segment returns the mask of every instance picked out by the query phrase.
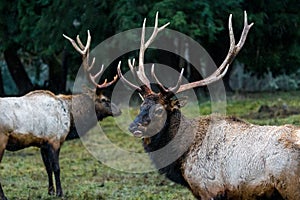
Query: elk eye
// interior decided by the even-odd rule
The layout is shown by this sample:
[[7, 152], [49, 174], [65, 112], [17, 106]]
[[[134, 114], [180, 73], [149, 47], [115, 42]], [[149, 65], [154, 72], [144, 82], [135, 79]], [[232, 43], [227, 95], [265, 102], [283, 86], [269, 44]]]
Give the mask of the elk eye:
[[164, 109], [163, 108], [159, 108], [155, 110], [155, 115], [159, 115], [163, 114]]
[[104, 98], [101, 98], [101, 101], [104, 102], [108, 102], [108, 99]]
[[156, 106], [152, 106], [149, 111], [149, 115], [150, 119], [154, 118], [156, 116], [161, 116], [163, 114], [164, 110], [164, 108], [160, 105], [154, 105]]

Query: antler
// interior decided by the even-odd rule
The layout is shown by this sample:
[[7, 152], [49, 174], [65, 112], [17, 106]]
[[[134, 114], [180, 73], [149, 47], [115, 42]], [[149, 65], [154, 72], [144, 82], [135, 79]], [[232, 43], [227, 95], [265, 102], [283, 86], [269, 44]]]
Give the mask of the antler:
[[196, 87], [207, 85], [217, 81], [224, 77], [227, 71], [229, 66], [232, 62], [243, 46], [247, 37], [247, 35], [250, 29], [253, 25], [254, 23], [249, 24], [248, 26], [247, 13], [248, 12], [244, 11], [244, 27], [239, 41], [236, 45], [232, 26], [232, 14], [230, 14], [229, 18], [228, 27], [229, 25], [230, 46], [228, 53], [225, 59], [215, 72], [206, 78], [205, 79], [190, 83], [185, 84], [180, 86], [178, 90], [175, 92], [177, 93]]
[[104, 65], [102, 65], [100, 71], [94, 75], [91, 74], [91, 71], [94, 66], [95, 62], [95, 57], [93, 57], [92, 62], [93, 63], [89, 64], [89, 50], [91, 42], [90, 30], [87, 31], [88, 36], [87, 41], [85, 46], [84, 46], [79, 37], [79, 35], [77, 35], [76, 39], [77, 43], [71, 38], [63, 34], [64, 37], [71, 42], [72, 45], [75, 49], [78, 52], [82, 55], [83, 65], [84, 71], [85, 71], [89, 81], [95, 86], [100, 89], [105, 88], [113, 84], [117, 80], [118, 76], [117, 74], [112, 81], [108, 82], [107, 83], [107, 78], [102, 84], [98, 84], [95, 80], [102, 74], [104, 69]]
[[[152, 77], [157, 83], [161, 91], [165, 93], [177, 93], [196, 87], [207, 85], [217, 81], [224, 77], [227, 72], [229, 66], [232, 62], [243, 46], [247, 37], [248, 32], [254, 23], [248, 24], [247, 15], [246, 11], [244, 11], [244, 27], [239, 41], [236, 45], [232, 25], [232, 14], [230, 14], [229, 19], [228, 25], [229, 27], [230, 47], [226, 57], [223, 62], [213, 74], [204, 79], [194, 82], [181, 85], [184, 69], [182, 69], [176, 85], [170, 88], [165, 88], [158, 79], [155, 74], [154, 69], [154, 65], [152, 65], [151, 72]], [[139, 64], [137, 72], [134, 67], [134, 61], [128, 60], [128, 64], [133, 75], [144, 87], [140, 87], [132, 83], [125, 79], [121, 72], [119, 63], [118, 69], [118, 73], [122, 81], [136, 90], [143, 93], [151, 92], [150, 82], [147, 78], [144, 71], [144, 55], [145, 51], [153, 41], [159, 32], [165, 28], [169, 23], [166, 24], [158, 29], [158, 12], [156, 16], [154, 31], [149, 39], [146, 43], [144, 42], [145, 38], [145, 27], [146, 19], [144, 20], [141, 38], [141, 44], [139, 58]]]
[[138, 77], [149, 89], [150, 87], [150, 82], [147, 78], [144, 71], [144, 55], [146, 50], [149, 46], [154, 40], [158, 33], [164, 29], [164, 28], [170, 24], [169, 22], [166, 24], [158, 28], [158, 11], [156, 14], [154, 29], [152, 34], [146, 43], [145, 42], [145, 30], [146, 18], [144, 19], [142, 31], [141, 38], [141, 42], [139, 56], [139, 68], [137, 72]]
[[[158, 27], [158, 11], [156, 14], [154, 29], [152, 34], [149, 39], [145, 43], [145, 32], [146, 18], [144, 19], [141, 36], [141, 42], [139, 54], [139, 63], [137, 71], [134, 66], [135, 62], [134, 58], [131, 62], [131, 59], [128, 60], [128, 64], [131, 71], [131, 72], [136, 80], [143, 86], [145, 87], [142, 87], [147, 89], [145, 90], [151, 91], [150, 81], [148, 79], [145, 74], [144, 67], [144, 55], [146, 50], [149, 46], [154, 40], [158, 33], [164, 29], [164, 28], [170, 24], [171, 23], [166, 23], [166, 24], [160, 27]], [[125, 79], [125, 77], [123, 76], [119, 65], [117, 69], [121, 80], [126, 84], [133, 88], [134, 89], [139, 91], [143, 90], [138, 86]]]
[[153, 78], [157, 83], [159, 87], [160, 91], [165, 92], [163, 93], [168, 93], [175, 94], [176, 92], [179, 88], [182, 81], [183, 74], [184, 70], [184, 68], [182, 68], [181, 72], [176, 85], [173, 87], [167, 88], [166, 89], [163, 85], [158, 79], [155, 74], [154, 69], [154, 65], [153, 63], [151, 70], [151, 74]]
[[[135, 90], [139, 91], [137, 92], [142, 92], [141, 88], [138, 86], [132, 83], [125, 78], [122, 73], [120, 68], [121, 66], [121, 61], [120, 61], [117, 68], [118, 76], [119, 74], [120, 79], [124, 84], [129, 86]], [[133, 59], [133, 65], [130, 60], [129, 58], [128, 63], [128, 64], [130, 68], [132, 75], [133, 73], [134, 78], [136, 78], [137, 77], [136, 72], [133, 66], [135, 61], [135, 59]]]

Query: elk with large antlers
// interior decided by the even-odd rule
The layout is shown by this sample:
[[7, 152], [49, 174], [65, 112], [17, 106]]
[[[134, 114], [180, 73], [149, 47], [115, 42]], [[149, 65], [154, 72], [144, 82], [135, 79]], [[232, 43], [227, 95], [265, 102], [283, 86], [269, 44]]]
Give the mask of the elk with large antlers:
[[[56, 191], [56, 196], [62, 196], [63, 192], [61, 186], [60, 177], [59, 154], [61, 146], [66, 139], [71, 139], [83, 134], [96, 125], [97, 122], [108, 116], [119, 115], [120, 111], [108, 98], [101, 94], [101, 90], [111, 85], [117, 80], [117, 76], [108, 84], [106, 80], [103, 84], [97, 84], [95, 80], [103, 71], [103, 65], [99, 73], [93, 76], [90, 71], [94, 64], [95, 58], [90, 66], [89, 63], [89, 49], [91, 41], [91, 37], [88, 30], [88, 37], [86, 46], [83, 45], [77, 36], [78, 47], [72, 39], [65, 36], [73, 45], [76, 50], [82, 54], [83, 60], [83, 67], [91, 83], [98, 89], [97, 92], [90, 90], [80, 94], [72, 95], [55, 95], [49, 91], [41, 90], [31, 92], [21, 97], [0, 98], [0, 162], [2, 158], [5, 150], [15, 151], [32, 146], [39, 147], [48, 176], [49, 185], [48, 188], [48, 194], [55, 194], [53, 182], [53, 172], [55, 177]], [[0, 183], [0, 197], [2, 200], [6, 199]], [[94, 112], [96, 116], [96, 120], [92, 120]]]
[[143, 97], [143, 102], [140, 108], [140, 112], [129, 126], [129, 130], [134, 136], [143, 138], [144, 150], [149, 153], [151, 159], [160, 172], [173, 181], [189, 188], [197, 199], [203, 199], [293, 199], [300, 199], [300, 129], [291, 125], [277, 126], [257, 126], [232, 117], [217, 115], [204, 116], [194, 119], [188, 119], [181, 113], [180, 109], [184, 104], [176, 98], [176, 94], [193, 88], [210, 84], [219, 80], [225, 75], [230, 64], [243, 46], [249, 31], [253, 24], [248, 24], [246, 12], [244, 12], [244, 28], [239, 41], [236, 45], [232, 27], [232, 16], [229, 17], [230, 48], [224, 61], [216, 71], [206, 78], [192, 83], [182, 84], [183, 68], [176, 86], [167, 88], [159, 81], [154, 72], [153, 64], [151, 74], [160, 92], [154, 92], [151, 88], [150, 82], [145, 75], [143, 64], [145, 50], [157, 35], [165, 26], [158, 28], [157, 15], [153, 34], [148, 41], [144, 44], [145, 21], [143, 27], [138, 68], [135, 72], [134, 62], [128, 61], [131, 71], [141, 86], [136, 85], [125, 79], [121, 72], [120, 63], [118, 67], [118, 74], [123, 82], [139, 92]]

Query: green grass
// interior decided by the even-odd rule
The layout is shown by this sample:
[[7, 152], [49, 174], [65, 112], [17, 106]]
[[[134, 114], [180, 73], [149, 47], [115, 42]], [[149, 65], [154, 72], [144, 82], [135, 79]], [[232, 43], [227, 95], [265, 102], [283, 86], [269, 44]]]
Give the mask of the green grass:
[[[160, 175], [156, 171], [145, 173], [132, 173], [119, 171], [107, 166], [97, 159], [88, 151], [80, 140], [66, 141], [60, 152], [61, 176], [62, 185], [65, 195], [63, 199], [81, 200], [84, 199], [126, 199], [130, 200], [157, 199], [194, 199], [190, 192], [185, 188], [175, 184]], [[6, 195], [10, 199], [24, 200], [35, 199], [61, 199], [47, 195], [47, 177], [38, 148], [29, 148], [15, 152], [10, 152], [6, 151], [0, 166], [0, 176], [2, 185]], [[300, 125], [300, 114], [274, 117], [263, 117], [259, 119], [252, 118], [251, 115], [257, 113], [261, 105], [275, 106], [286, 105], [290, 108], [300, 108], [300, 92], [281, 92], [279, 93], [273, 93], [238, 95], [232, 95], [228, 97], [226, 110], [228, 115], [234, 115], [253, 123], [260, 124], [276, 125], [289, 123], [290, 124]], [[140, 140], [131, 136], [128, 132], [120, 129], [116, 124], [114, 118], [108, 118], [100, 123], [108, 139], [116, 146], [129, 152], [143, 153], [143, 149]], [[211, 110], [211, 102], [205, 101], [199, 106], [194, 103], [188, 103], [183, 112], [190, 117], [199, 116], [199, 112], [202, 114], [209, 114]], [[122, 127], [126, 127], [131, 120], [125, 117], [120, 116], [118, 120]], [[125, 160], [125, 165], [134, 164], [135, 167], [143, 167], [146, 163], [140, 163], [134, 160]], [[97, 129], [93, 129], [91, 135], [97, 138], [98, 134]], [[132, 119], [137, 112], [137, 110], [131, 109], [130, 114]], [[103, 151], [105, 146], [99, 146]]]

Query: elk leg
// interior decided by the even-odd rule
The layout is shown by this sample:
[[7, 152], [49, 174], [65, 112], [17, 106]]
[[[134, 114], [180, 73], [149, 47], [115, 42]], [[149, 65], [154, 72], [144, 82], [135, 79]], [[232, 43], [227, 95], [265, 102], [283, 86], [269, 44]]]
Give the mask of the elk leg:
[[[7, 199], [4, 194], [4, 191], [3, 191], [1, 183], [0, 184], [0, 196], [2, 200], [7, 200]], [[4, 149], [1, 149], [0, 152], [0, 162], [1, 160], [1, 159], [4, 153]]]
[[47, 172], [48, 178], [48, 193], [49, 195], [53, 195], [55, 193], [54, 189], [53, 180], [53, 172], [49, 156], [50, 146], [48, 144], [44, 147], [41, 147], [41, 154], [43, 162]]
[[50, 153], [50, 159], [52, 168], [54, 173], [56, 186], [56, 196], [60, 196], [59, 197], [63, 196], [63, 193], [61, 185], [60, 176], [59, 156], [60, 149], [60, 145], [54, 145], [56, 144], [52, 145], [51, 144]]
[[[2, 159], [6, 146], [6, 145], [8, 141], [8, 136], [7, 136], [4, 134], [0, 133], [0, 164], [2, 160]], [[2, 200], [7, 200], [7, 199], [4, 194], [4, 191], [3, 191], [1, 183], [0, 184], [0, 196]]]

